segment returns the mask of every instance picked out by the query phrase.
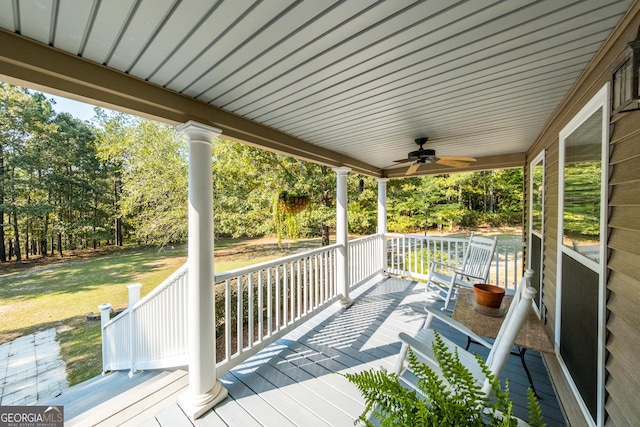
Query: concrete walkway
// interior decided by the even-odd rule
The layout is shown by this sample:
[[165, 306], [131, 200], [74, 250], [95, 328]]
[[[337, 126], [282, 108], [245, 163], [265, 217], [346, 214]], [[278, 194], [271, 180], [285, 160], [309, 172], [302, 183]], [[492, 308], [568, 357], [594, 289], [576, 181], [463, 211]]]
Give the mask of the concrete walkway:
[[68, 386], [66, 378], [65, 365], [60, 356], [59, 343], [55, 340], [56, 332], [54, 327], [36, 334], [21, 337], [13, 341], [0, 345], [0, 406], [36, 405], [39, 400], [49, 400], [61, 394]]

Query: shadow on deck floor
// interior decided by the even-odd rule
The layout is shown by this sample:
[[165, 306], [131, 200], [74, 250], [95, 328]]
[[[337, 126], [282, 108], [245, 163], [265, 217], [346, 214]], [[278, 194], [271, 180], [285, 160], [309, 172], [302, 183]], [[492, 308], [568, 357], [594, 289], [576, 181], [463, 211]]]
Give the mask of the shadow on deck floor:
[[[88, 410], [81, 397], [65, 401], [65, 413], [75, 417], [68, 425], [96, 425], [195, 426], [236, 426], [267, 425], [290, 426], [351, 426], [365, 407], [358, 390], [342, 376], [335, 373], [353, 372], [382, 367], [392, 370], [400, 349], [399, 332], [413, 333], [423, 324], [425, 303], [440, 306], [441, 302], [428, 301], [422, 283], [396, 278], [377, 278], [352, 291], [355, 302], [348, 310], [330, 307], [253, 357], [221, 376], [222, 383], [229, 390], [229, 397], [194, 423], [187, 418], [176, 403], [178, 395], [186, 388], [186, 375], [183, 370], [164, 375], [163, 380], [148, 378], [156, 384], [143, 382], [125, 393], [110, 399], [108, 381], [93, 390], [93, 394], [107, 396]], [[550, 427], [566, 425], [546, 369], [538, 352], [527, 352], [526, 358], [540, 401], [545, 422]], [[500, 379], [509, 379], [510, 396], [514, 404], [514, 415], [528, 419], [527, 396], [528, 380], [518, 357], [510, 357]], [[435, 327], [445, 336], [462, 346], [466, 345], [466, 337], [447, 327], [433, 323]], [[159, 393], [162, 381], [171, 383], [172, 393]], [[487, 350], [477, 345], [470, 349], [486, 357]], [[150, 393], [156, 397], [145, 398]]]

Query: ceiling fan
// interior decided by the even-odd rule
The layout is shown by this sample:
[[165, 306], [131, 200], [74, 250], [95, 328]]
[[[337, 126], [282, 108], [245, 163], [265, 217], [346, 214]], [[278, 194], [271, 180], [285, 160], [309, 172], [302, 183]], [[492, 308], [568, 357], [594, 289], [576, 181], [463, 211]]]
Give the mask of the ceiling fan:
[[475, 158], [464, 156], [437, 156], [435, 150], [429, 149], [424, 149], [423, 145], [428, 141], [427, 137], [415, 139], [415, 143], [420, 147], [418, 150], [408, 153], [408, 158], [394, 161], [397, 163], [404, 163], [414, 161], [416, 162], [408, 168], [405, 175], [410, 175], [416, 172], [421, 164], [424, 164], [428, 162], [460, 168], [467, 167], [472, 162], [476, 162]]

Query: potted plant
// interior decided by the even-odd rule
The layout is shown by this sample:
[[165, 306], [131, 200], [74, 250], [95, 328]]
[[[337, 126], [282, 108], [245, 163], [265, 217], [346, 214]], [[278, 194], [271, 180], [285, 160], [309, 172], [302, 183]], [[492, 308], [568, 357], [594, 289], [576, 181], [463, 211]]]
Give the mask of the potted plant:
[[[345, 374], [346, 378], [358, 387], [364, 398], [366, 405], [365, 410], [354, 424], [360, 421], [369, 426], [374, 426], [370, 418], [376, 418], [381, 426], [516, 426], [519, 420], [512, 415], [513, 404], [509, 398], [508, 385], [502, 390], [498, 379], [493, 376], [480, 357], [476, 355], [492, 387], [493, 399], [489, 399], [481, 390], [470, 371], [460, 362], [457, 352], [450, 352], [436, 331], [433, 351], [442, 372], [438, 374], [428, 366], [418, 361], [414, 353], [409, 349], [409, 368], [417, 379], [415, 385], [419, 392], [401, 384], [397, 374], [389, 373], [384, 369], [366, 371], [354, 374]], [[533, 391], [528, 389], [530, 427], [543, 427], [540, 407]]]
[[282, 191], [277, 194], [274, 200], [273, 207], [273, 216], [275, 224], [275, 229], [279, 247], [282, 248], [282, 240], [284, 236], [288, 236], [295, 242], [297, 242], [300, 232], [301, 223], [298, 214], [306, 209], [309, 201], [307, 196], [291, 192]]

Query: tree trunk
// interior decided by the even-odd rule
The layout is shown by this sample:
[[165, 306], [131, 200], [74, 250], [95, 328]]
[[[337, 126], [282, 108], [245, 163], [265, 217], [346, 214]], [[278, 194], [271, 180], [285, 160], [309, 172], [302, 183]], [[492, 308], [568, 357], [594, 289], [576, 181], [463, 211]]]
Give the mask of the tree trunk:
[[13, 214], [13, 252], [16, 257], [16, 264], [22, 264], [22, 256], [20, 253], [20, 236], [18, 232], [18, 216], [14, 209]]
[[[5, 242], [4, 227], [4, 213], [0, 208], [0, 262], [3, 263], [7, 261], [6, 254]], [[0, 205], [2, 205], [2, 201], [0, 201]]]
[[330, 245], [329, 226], [324, 223], [325, 222], [320, 222], [319, 226], [321, 231], [322, 241], [322, 246], [326, 246]]
[[29, 228], [27, 226], [25, 229], [25, 257], [28, 261], [29, 257], [30, 249], [29, 232]]
[[62, 233], [58, 233], [58, 249], [60, 257], [64, 256], [63, 255], [62, 242]]
[[120, 172], [115, 172], [114, 191], [114, 196], [115, 218], [115, 243], [118, 247], [123, 245], [122, 224], [121, 214], [120, 211], [119, 196], [122, 186], [122, 178]]
[[2, 146], [0, 146], [0, 262], [7, 262], [6, 253], [5, 243], [4, 222], [4, 162]]
[[47, 252], [48, 248], [47, 247], [47, 238], [49, 226], [49, 213], [46, 213], [45, 216], [44, 223], [43, 232], [40, 239], [41, 253], [42, 257], [47, 257], [48, 253]]
[[[326, 246], [330, 245], [329, 226], [322, 221], [319, 224], [320, 229], [322, 238], [322, 246]], [[329, 191], [330, 190], [326, 189], [326, 183], [325, 188], [322, 193], [321, 200], [321, 204], [327, 208], [330, 204], [330, 200]], [[326, 173], [326, 169], [327, 168], [323, 167], [323, 173]]]
[[495, 213], [495, 207], [496, 209], [495, 202], [495, 186], [493, 178], [490, 184], [490, 198], [489, 196], [490, 203], [490, 207], [489, 211], [492, 213]]
[[486, 176], [486, 172], [484, 172], [482, 173], [483, 191], [483, 212], [486, 213], [487, 211], [487, 193]]
[[14, 252], [16, 260], [16, 263], [20, 264], [22, 261], [20, 250], [20, 244], [18, 224], [17, 211], [15, 203], [15, 191], [13, 182], [14, 170], [11, 170], [11, 182], [12, 190], [11, 194], [12, 194], [11, 200], [13, 208], [12, 213], [13, 218], [14, 238]]

